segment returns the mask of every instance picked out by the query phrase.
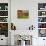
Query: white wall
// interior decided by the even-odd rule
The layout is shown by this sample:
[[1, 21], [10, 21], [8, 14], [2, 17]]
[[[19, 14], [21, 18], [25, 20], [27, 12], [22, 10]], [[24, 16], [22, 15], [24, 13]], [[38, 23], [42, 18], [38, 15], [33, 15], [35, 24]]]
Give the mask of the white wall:
[[[35, 30], [33, 34], [33, 35], [38, 36], [37, 33], [38, 35], [37, 31], [38, 33], [37, 28], [37, 11], [38, 7], [37, 0], [32, 1], [34, 0], [18, 0], [20, 1], [16, 0], [11, 0], [11, 22], [13, 22], [16, 26], [17, 30], [16, 31], [19, 32], [18, 30], [23, 30], [24, 33], [24, 30], [28, 30], [29, 26], [31, 26], [33, 24], [35, 26]], [[18, 19], [17, 16], [17, 10], [20, 10], [18, 9], [23, 9], [21, 10], [25, 9], [29, 10], [29, 19]], [[33, 44], [37, 44], [37, 42], [33, 42]], [[32, 40], [35, 41], [35, 39]], [[29, 32], [29, 34], [30, 34], [30, 33]], [[37, 40], [36, 39], [36, 41], [37, 41]]]
[[[34, 1], [31, 1], [31, 0], [19, 0], [19, 1], [18, 0], [11, 0], [11, 19], [12, 21], [11, 22], [13, 22], [16, 25], [17, 30], [28, 30], [29, 26], [31, 26], [33, 24], [35, 25], [34, 23], [35, 23], [35, 22], [38, 23], [36, 22], [37, 21], [37, 16], [36, 15], [37, 15], [37, 2]], [[22, 10], [25, 9], [25, 10], [29, 10], [29, 18], [28, 19], [19, 19], [17, 18], [17, 10], [23, 9]], [[35, 18], [36, 18], [36, 19]], [[36, 20], [36, 21], [35, 20]]]
[[[41, 2], [45, 3], [46, 1], [46, 0], [11, 0], [11, 22], [15, 24], [13, 25], [16, 25], [16, 29], [19, 30], [27, 30], [29, 27], [30, 26], [33, 24], [36, 28], [37, 30], [37, 25], [38, 21], [37, 21], [38, 9], [38, 1], [40, 3]], [[17, 10], [20, 10], [20, 9], [24, 10], [23, 9], [27, 10], [25, 9], [29, 10], [29, 18], [27, 19], [18, 19], [17, 16]]]

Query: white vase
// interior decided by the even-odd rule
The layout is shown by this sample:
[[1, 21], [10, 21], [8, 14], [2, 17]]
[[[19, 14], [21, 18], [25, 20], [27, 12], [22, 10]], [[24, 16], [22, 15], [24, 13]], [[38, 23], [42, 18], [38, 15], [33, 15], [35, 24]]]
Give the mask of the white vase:
[[21, 46], [25, 46], [25, 41], [23, 40], [21, 40]]

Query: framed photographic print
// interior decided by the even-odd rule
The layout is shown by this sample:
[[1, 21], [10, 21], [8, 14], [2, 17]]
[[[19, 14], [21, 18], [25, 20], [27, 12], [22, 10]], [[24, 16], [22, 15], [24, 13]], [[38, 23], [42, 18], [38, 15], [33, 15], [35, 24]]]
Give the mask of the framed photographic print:
[[29, 11], [27, 10], [17, 10], [17, 18], [21, 19], [25, 19], [29, 18]]
[[46, 22], [46, 17], [38, 17], [38, 22]]
[[46, 8], [46, 3], [39, 3], [38, 6], [38, 10], [45, 10]]
[[8, 3], [0, 3], [0, 10], [8, 10]]
[[38, 23], [38, 28], [46, 28], [46, 23]]
[[0, 23], [0, 35], [5, 35], [5, 37], [8, 37], [8, 23]]
[[0, 22], [8, 22], [8, 17], [0, 17]]
[[39, 37], [46, 37], [46, 29], [39, 29]]
[[0, 16], [8, 16], [8, 11], [0, 11]]

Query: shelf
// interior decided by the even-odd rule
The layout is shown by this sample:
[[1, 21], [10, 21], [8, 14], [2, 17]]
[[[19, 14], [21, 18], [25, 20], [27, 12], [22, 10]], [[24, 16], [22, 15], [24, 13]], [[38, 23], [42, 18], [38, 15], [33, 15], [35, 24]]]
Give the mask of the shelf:
[[37, 28], [40, 29], [46, 29], [46, 28]]
[[7, 22], [0, 22], [1, 23], [9, 23]]
[[46, 11], [46, 10], [37, 10], [40, 11]]
[[1, 17], [9, 17], [7, 16], [0, 16]]
[[37, 16], [40, 17], [46, 17], [46, 15], [42, 16]]
[[46, 22], [37, 22], [40, 23], [46, 23]]
[[1, 11], [9, 11], [7, 10], [0, 10]]

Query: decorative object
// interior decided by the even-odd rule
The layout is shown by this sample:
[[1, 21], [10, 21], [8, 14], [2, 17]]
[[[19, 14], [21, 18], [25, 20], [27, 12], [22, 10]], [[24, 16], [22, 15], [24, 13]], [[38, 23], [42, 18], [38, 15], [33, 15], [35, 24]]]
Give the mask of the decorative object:
[[42, 15], [45, 15], [45, 12], [42, 12]]
[[30, 27], [29, 25], [29, 30], [34, 30], [35, 27], [32, 25]]
[[5, 6], [5, 10], [8, 10], [8, 6]]
[[17, 10], [17, 18], [19, 18], [24, 19], [29, 18], [29, 11], [27, 10]]
[[27, 46], [25, 45], [29, 46], [32, 45], [32, 36], [30, 35], [22, 35], [16, 34], [15, 37], [15, 45], [18, 46]]
[[21, 40], [21, 46], [25, 46], [25, 41], [23, 40]]
[[11, 23], [11, 30], [16, 30], [16, 25], [15, 27], [13, 23]]

